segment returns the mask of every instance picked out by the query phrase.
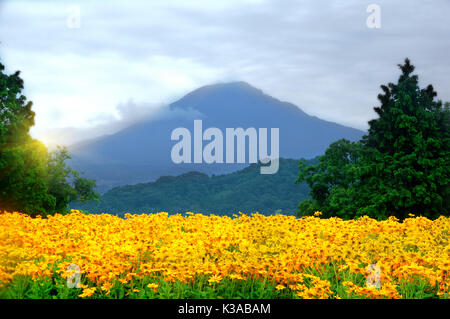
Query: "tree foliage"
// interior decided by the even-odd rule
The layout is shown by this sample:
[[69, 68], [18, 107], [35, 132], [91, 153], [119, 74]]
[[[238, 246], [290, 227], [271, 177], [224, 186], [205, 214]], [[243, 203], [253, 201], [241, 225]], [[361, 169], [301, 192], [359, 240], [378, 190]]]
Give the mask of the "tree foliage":
[[299, 203], [300, 215], [309, 214], [315, 210], [321, 210], [325, 216], [337, 216], [348, 218], [364, 215], [382, 219], [392, 215], [403, 219], [410, 214], [423, 215], [431, 218], [449, 214], [450, 187], [449, 164], [450, 153], [449, 142], [449, 103], [443, 105], [441, 101], [436, 99], [437, 94], [431, 85], [423, 89], [419, 87], [418, 76], [412, 74], [414, 67], [407, 58], [404, 64], [399, 66], [402, 72], [397, 84], [381, 85], [383, 93], [378, 95], [381, 106], [373, 108], [379, 117], [370, 121], [368, 134], [360, 141], [352, 143], [344, 140], [331, 144], [325, 154], [319, 158], [319, 165], [307, 166], [300, 162], [299, 182], [304, 180], [310, 185], [312, 200]]
[[66, 165], [66, 160], [70, 159], [70, 155], [65, 147], [58, 147], [57, 149], [49, 154], [47, 167], [48, 171], [47, 186], [48, 184], [48, 192], [56, 199], [55, 208], [56, 211], [64, 211], [70, 202], [77, 200], [84, 202], [87, 202], [91, 200], [97, 201], [100, 196], [94, 190], [95, 186], [95, 181], [82, 178], [78, 172]]
[[297, 182], [306, 181], [311, 189], [310, 194], [312, 199], [300, 202], [299, 207], [299, 211], [304, 215], [311, 215], [314, 211], [323, 210], [325, 206], [328, 215], [346, 217], [347, 201], [351, 200], [350, 192], [352, 192], [352, 186], [357, 179], [357, 164], [360, 159], [361, 147], [361, 142], [352, 142], [342, 139], [331, 144], [326, 151], [324, 155], [319, 157], [318, 163], [314, 165], [309, 165], [305, 160], [301, 160], [299, 164], [300, 172]]
[[77, 172], [65, 166], [64, 161], [69, 158], [66, 150], [61, 148], [54, 152], [49, 153], [45, 145], [30, 136], [29, 131], [34, 124], [35, 114], [32, 110], [32, 101], [27, 101], [22, 92], [24, 86], [19, 71], [10, 75], [4, 74], [5, 67], [0, 62], [0, 210], [17, 211], [23, 212], [33, 215], [45, 215], [55, 212], [62, 212], [67, 209], [69, 201], [76, 199], [85, 200], [97, 198], [97, 194], [93, 191], [96, 182], [81, 178]]

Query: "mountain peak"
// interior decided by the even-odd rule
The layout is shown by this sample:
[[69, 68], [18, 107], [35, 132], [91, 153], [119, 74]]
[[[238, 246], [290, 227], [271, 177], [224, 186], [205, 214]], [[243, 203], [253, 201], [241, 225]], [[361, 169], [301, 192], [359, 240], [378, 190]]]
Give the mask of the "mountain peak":
[[179, 100], [170, 105], [171, 109], [177, 108], [186, 110], [191, 109], [196, 110], [205, 115], [212, 116], [216, 113], [215, 109], [220, 108], [225, 109], [229, 112], [236, 112], [234, 115], [230, 114], [221, 114], [220, 117], [227, 116], [233, 117], [238, 114], [244, 115], [240, 112], [246, 111], [252, 113], [266, 113], [267, 107], [275, 110], [282, 111], [280, 109], [287, 110], [289, 113], [304, 116], [308, 116], [300, 108], [290, 103], [281, 101], [271, 96], [266, 94], [261, 90], [244, 81], [237, 81], [233, 82], [224, 82], [203, 86], [189, 93]]
[[184, 98], [205, 96], [214, 95], [222, 95], [222, 94], [226, 95], [230, 94], [235, 95], [239, 94], [252, 95], [263, 95], [263, 91], [253, 86], [246, 82], [242, 81], [237, 81], [233, 82], [221, 82], [209, 85], [203, 86], [187, 94]]
[[193, 91], [193, 92], [204, 89], [209, 90], [220, 90], [224, 89], [245, 90], [258, 92], [262, 92], [261, 90], [256, 88], [248, 83], [244, 81], [234, 81], [232, 82], [220, 82], [213, 84], [203, 86], [198, 89]]
[[254, 87], [248, 83], [243, 81], [236, 81], [234, 82], [222, 82], [203, 86], [187, 94], [183, 97], [170, 105], [171, 109], [177, 108], [184, 109], [192, 108], [202, 112], [210, 110], [212, 105], [217, 107], [221, 106], [226, 107], [229, 111], [231, 106], [239, 104], [254, 105], [254, 106], [258, 105], [260, 101], [270, 97], [263, 93], [263, 91]]

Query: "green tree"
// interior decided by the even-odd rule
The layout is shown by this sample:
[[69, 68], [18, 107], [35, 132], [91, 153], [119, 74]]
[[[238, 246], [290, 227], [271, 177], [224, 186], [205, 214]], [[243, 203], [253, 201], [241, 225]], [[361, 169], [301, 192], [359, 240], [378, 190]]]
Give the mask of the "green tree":
[[46, 175], [46, 149], [44, 145], [29, 135], [29, 129], [34, 123], [35, 113], [31, 110], [32, 102], [27, 102], [26, 97], [22, 95], [23, 82], [18, 71], [10, 75], [4, 74], [4, 67], [0, 62], [0, 209], [11, 211], [25, 211], [43, 215], [54, 209], [55, 199], [47, 192]]
[[353, 199], [353, 185], [357, 180], [357, 165], [361, 155], [361, 142], [351, 142], [345, 139], [341, 139], [331, 144], [326, 151], [324, 155], [319, 157], [319, 162], [314, 165], [307, 165], [306, 160], [301, 160], [299, 164], [300, 173], [296, 183], [305, 181], [310, 187], [310, 194], [313, 199], [300, 202], [299, 207], [299, 216], [305, 216], [310, 215], [316, 211], [322, 211], [324, 217], [335, 216], [339, 216], [344, 218], [348, 217], [347, 208]]
[[449, 165], [450, 152], [449, 143], [449, 103], [443, 105], [441, 101], [436, 99], [437, 94], [431, 85], [422, 90], [419, 86], [417, 75], [413, 75], [414, 67], [407, 58], [404, 64], [399, 66], [402, 72], [397, 84], [382, 85], [383, 94], [379, 94], [380, 106], [374, 108], [379, 118], [370, 121], [368, 134], [358, 143], [341, 142], [332, 144], [327, 151], [320, 159], [319, 165], [315, 167], [304, 167], [301, 163], [298, 181], [306, 180], [311, 188], [312, 201], [299, 204], [300, 214], [310, 213], [312, 209], [320, 210], [326, 215], [335, 215], [347, 218], [366, 215], [377, 218], [385, 218], [392, 215], [403, 219], [411, 213], [433, 218], [442, 215], [449, 215], [450, 184]]
[[24, 87], [19, 71], [8, 76], [4, 71], [4, 67], [0, 62], [0, 210], [24, 212], [34, 216], [39, 214], [43, 216], [56, 211], [60, 212], [67, 209], [68, 200], [76, 199], [80, 200], [95, 199], [99, 196], [94, 192], [95, 182], [81, 178], [77, 172], [65, 166], [64, 161], [69, 158], [66, 149], [60, 149], [56, 152], [49, 154], [47, 148], [40, 142], [30, 136], [29, 131], [34, 124], [34, 118], [35, 114], [32, 110], [32, 101], [27, 101], [22, 92]]
[[409, 213], [420, 214], [432, 217], [449, 214], [450, 184], [450, 170], [449, 163], [450, 153], [449, 108], [436, 99], [437, 94], [430, 84], [424, 90], [419, 87], [417, 75], [412, 75], [414, 67], [407, 58], [404, 65], [399, 65], [402, 72], [397, 84], [390, 83], [386, 86], [382, 85], [383, 94], [378, 96], [382, 106], [373, 108], [380, 117], [369, 122], [369, 133], [361, 140], [367, 151], [361, 164], [359, 189], [360, 209], [359, 214], [375, 215], [380, 214], [392, 214], [400, 218], [406, 218]]
[[57, 150], [49, 153], [47, 168], [48, 174], [47, 183], [48, 187], [48, 191], [55, 199], [55, 211], [60, 212], [67, 210], [69, 203], [76, 200], [83, 202], [87, 202], [91, 200], [98, 201], [100, 196], [94, 190], [95, 186], [95, 181], [80, 177], [79, 173], [66, 165], [65, 161], [71, 158], [68, 153], [67, 148], [58, 146]]

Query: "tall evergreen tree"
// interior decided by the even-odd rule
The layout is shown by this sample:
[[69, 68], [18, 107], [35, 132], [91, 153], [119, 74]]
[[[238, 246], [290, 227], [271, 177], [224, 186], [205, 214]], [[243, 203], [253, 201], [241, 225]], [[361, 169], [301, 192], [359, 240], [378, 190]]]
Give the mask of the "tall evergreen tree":
[[369, 131], [362, 141], [366, 151], [361, 166], [359, 191], [360, 207], [359, 214], [380, 215], [385, 216], [392, 214], [402, 218], [406, 217], [409, 213], [426, 215], [430, 217], [436, 217], [442, 214], [449, 215], [450, 185], [450, 164], [449, 113], [448, 106], [444, 106], [440, 100], [436, 100], [437, 95], [431, 84], [422, 90], [419, 86], [418, 75], [413, 75], [414, 67], [407, 58], [404, 64], [399, 66], [402, 72], [397, 84], [390, 83], [386, 86], [382, 85], [383, 94], [377, 96], [382, 105], [374, 108], [379, 117], [369, 122]]
[[[396, 84], [381, 85], [382, 93], [378, 97], [382, 105], [374, 108], [379, 118], [370, 121], [368, 134], [358, 143], [353, 145], [345, 142], [333, 143], [319, 161], [321, 165], [307, 168], [300, 164], [300, 172], [298, 181], [306, 180], [312, 190], [313, 201], [300, 203], [299, 207], [309, 213], [313, 210], [322, 210], [325, 215], [336, 215], [347, 218], [365, 215], [377, 218], [384, 218], [393, 215], [403, 219], [410, 213], [434, 218], [440, 215], [449, 215], [450, 185], [450, 149], [449, 126], [450, 120], [449, 103], [443, 105], [441, 101], [436, 99], [437, 94], [431, 85], [423, 89], [419, 88], [418, 75], [413, 75], [414, 67], [407, 58], [404, 64], [399, 66], [402, 72]], [[339, 171], [344, 173], [345, 179], [340, 175]]]

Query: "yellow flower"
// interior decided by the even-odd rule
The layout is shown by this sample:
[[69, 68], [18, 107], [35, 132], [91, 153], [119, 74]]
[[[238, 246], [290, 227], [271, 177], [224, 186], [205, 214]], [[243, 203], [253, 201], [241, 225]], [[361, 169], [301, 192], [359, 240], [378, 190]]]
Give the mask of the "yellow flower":
[[220, 283], [220, 282], [222, 279], [222, 277], [217, 275], [213, 275], [213, 277], [212, 275], [208, 281], [210, 284], [213, 283]]
[[231, 279], [243, 280], [246, 279], [242, 276], [238, 274], [230, 274], [228, 277]]
[[146, 286], [150, 289], [151, 289], [156, 292], [159, 287], [159, 284], [153, 283], [151, 283]]
[[159, 284], [151, 283], [147, 285], [147, 289], [148, 288], [152, 289], [156, 291], [159, 287]]
[[97, 288], [93, 287], [91, 288], [84, 288], [82, 294], [81, 294], [78, 296], [84, 298], [87, 297], [91, 297], [94, 293], [96, 289]]
[[278, 290], [282, 290], [287, 288], [283, 285], [279, 284], [275, 287], [277, 291]]
[[101, 288], [103, 291], [109, 291], [112, 287], [113, 286], [112, 283], [106, 283], [102, 285]]

